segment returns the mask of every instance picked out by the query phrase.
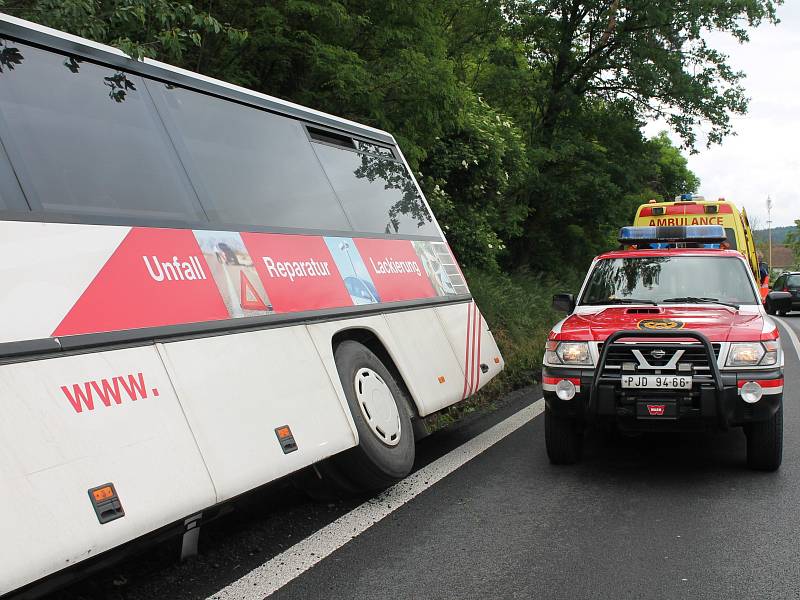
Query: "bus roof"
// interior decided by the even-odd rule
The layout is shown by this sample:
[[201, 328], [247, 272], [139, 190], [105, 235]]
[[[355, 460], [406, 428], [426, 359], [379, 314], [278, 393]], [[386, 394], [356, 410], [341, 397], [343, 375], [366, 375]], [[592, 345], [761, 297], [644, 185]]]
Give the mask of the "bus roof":
[[135, 60], [118, 49], [0, 12], [0, 35], [24, 42], [29, 42], [116, 67], [124, 70], [177, 84], [181, 86], [212, 94], [296, 118], [300, 118], [317, 124], [395, 145], [396, 141], [390, 133], [300, 105], [164, 63], [149, 59], [142, 61]]

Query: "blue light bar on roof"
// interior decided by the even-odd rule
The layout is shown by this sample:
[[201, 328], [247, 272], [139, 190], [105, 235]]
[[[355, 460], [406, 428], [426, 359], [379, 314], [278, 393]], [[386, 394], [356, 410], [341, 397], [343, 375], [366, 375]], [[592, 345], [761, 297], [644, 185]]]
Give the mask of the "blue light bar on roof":
[[724, 227], [715, 225], [705, 225], [701, 226], [682, 226], [660, 227], [649, 226], [637, 227], [624, 227], [620, 229], [618, 241], [624, 245], [638, 245], [656, 243], [666, 243], [719, 244], [727, 239]]

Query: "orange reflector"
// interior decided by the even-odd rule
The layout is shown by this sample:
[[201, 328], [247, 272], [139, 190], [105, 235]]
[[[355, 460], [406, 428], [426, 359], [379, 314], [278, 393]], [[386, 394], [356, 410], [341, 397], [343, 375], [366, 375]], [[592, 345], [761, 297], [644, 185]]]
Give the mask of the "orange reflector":
[[501, 363], [500, 362], [500, 358], [496, 356], [494, 358], [494, 362], [497, 364]]
[[277, 428], [276, 433], [279, 439], [284, 439], [292, 436], [290, 428], [287, 426]]
[[445, 383], [446, 379], [445, 380], [445, 376], [438, 376], [438, 382], [441, 384]]
[[96, 502], [101, 502], [107, 500], [115, 495], [112, 486], [105, 486], [91, 491], [93, 497]]

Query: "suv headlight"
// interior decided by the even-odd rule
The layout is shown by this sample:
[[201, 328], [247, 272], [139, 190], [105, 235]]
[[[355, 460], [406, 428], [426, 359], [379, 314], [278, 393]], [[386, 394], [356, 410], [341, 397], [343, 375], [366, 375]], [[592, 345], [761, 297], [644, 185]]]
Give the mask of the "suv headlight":
[[590, 352], [588, 342], [559, 342], [554, 351], [559, 363], [566, 365], [583, 366], [593, 366], [593, 361]]
[[777, 364], [780, 347], [778, 341], [769, 341], [761, 343], [759, 342], [737, 343], [731, 344], [727, 359], [726, 366], [732, 367], [753, 366], [771, 366]]

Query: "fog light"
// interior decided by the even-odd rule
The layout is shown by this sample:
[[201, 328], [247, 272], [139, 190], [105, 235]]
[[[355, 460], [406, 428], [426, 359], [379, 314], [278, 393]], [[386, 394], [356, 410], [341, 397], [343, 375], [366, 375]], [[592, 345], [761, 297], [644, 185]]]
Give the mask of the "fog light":
[[741, 389], [741, 396], [744, 401], [748, 403], [756, 403], [761, 399], [763, 392], [761, 385], [756, 382], [751, 381], [744, 384]]
[[576, 388], [574, 384], [570, 381], [565, 379], [561, 379], [558, 383], [555, 390], [557, 395], [559, 399], [567, 401], [573, 399], [576, 393]]

